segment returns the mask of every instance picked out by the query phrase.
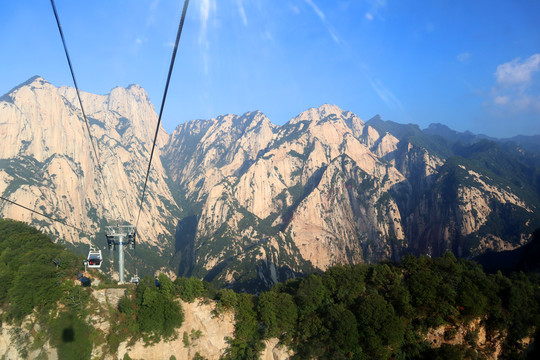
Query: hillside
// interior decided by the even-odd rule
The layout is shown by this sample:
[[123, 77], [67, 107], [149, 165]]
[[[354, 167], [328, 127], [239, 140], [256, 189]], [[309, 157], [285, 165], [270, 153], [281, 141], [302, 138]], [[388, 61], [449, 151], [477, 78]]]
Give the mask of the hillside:
[[[514, 144], [456, 132], [436, 126], [424, 131], [414, 124], [403, 125], [376, 117], [365, 123], [355, 114], [332, 104], [308, 109], [279, 127], [259, 111], [186, 122], [169, 135], [160, 129], [157, 153], [150, 171], [149, 186], [137, 232], [139, 241], [136, 251], [127, 253], [127, 273], [153, 274], [159, 270], [209, 281], [220, 287], [226, 285], [237, 290], [259, 292], [288, 279], [339, 264], [374, 263], [381, 260], [398, 260], [408, 254], [438, 257], [451, 250], [458, 257], [470, 258], [488, 251], [513, 250], [529, 242], [532, 231], [540, 226], [540, 167], [535, 155]], [[73, 88], [55, 86], [36, 76], [0, 98], [0, 136], [7, 145], [0, 149], [0, 194], [8, 199], [76, 226], [78, 231], [5, 202], [0, 202], [0, 215], [36, 225], [61, 242], [82, 255], [91, 244], [105, 250], [104, 227], [120, 219], [135, 222], [157, 115], [144, 89], [137, 85], [113, 89], [108, 95], [81, 94], [100, 159], [95, 159]], [[112, 274], [112, 257], [107, 253], [103, 268]], [[532, 139], [518, 139], [521, 144], [530, 144]]]
[[274, 283], [314, 269], [325, 269], [337, 263], [369, 263], [384, 259], [397, 260], [408, 253], [440, 256], [449, 251], [461, 257], [471, 257], [489, 250], [499, 251], [517, 248], [528, 241], [533, 230], [540, 225], [540, 169], [523, 154], [509, 150], [503, 144], [480, 138], [466, 143], [420, 130], [416, 125], [402, 125], [376, 117], [365, 123], [354, 114], [331, 104], [305, 111], [282, 126], [274, 126], [261, 112], [252, 112], [239, 116], [229, 115], [210, 120], [188, 122], [176, 128], [163, 152], [163, 160], [172, 181], [172, 189], [179, 203], [185, 204], [176, 239], [174, 264], [179, 274], [196, 276], [220, 285], [231, 284], [235, 289], [262, 290]]
[[[117, 219], [133, 223], [136, 217], [157, 119], [157, 115], [145, 91], [137, 85], [112, 89], [108, 95], [98, 95], [82, 92], [81, 96], [99, 158], [95, 158], [82, 113], [73, 88], [53, 86], [37, 75], [4, 95], [0, 102], [0, 136], [2, 143], [0, 150], [0, 194], [25, 206], [71, 224], [80, 230], [68, 227], [2, 201], [0, 207], [2, 217], [24, 221], [46, 230], [49, 235], [83, 254], [91, 245], [105, 249], [104, 227]], [[145, 269], [149, 265], [148, 273], [168, 264], [158, 256], [171, 253], [178, 208], [170, 193], [162, 165], [158, 157], [154, 159], [144, 209], [139, 224], [140, 247], [137, 256], [145, 258], [145, 262], [139, 261], [137, 267]], [[162, 130], [158, 139], [159, 146], [167, 141], [168, 135]], [[106, 259], [104, 266], [111, 269], [111, 262]], [[134, 273], [134, 267], [130, 261], [128, 271]], [[99, 166], [104, 174], [102, 179]]]
[[435, 259], [407, 256], [399, 264], [387, 263], [332, 266], [325, 272], [275, 285], [272, 289], [257, 296], [214, 287], [195, 278], [178, 278], [173, 282], [162, 274], [157, 279], [145, 278], [138, 286], [126, 285], [119, 287], [96, 271], [86, 274], [92, 281], [88, 287], [75, 280], [83, 260], [54, 244], [42, 233], [19, 222], [0, 220], [0, 264], [3, 268], [0, 337], [0, 355], [12, 359], [165, 359], [270, 359], [277, 360], [315, 358], [322, 359], [352, 358], [479, 359], [522, 359], [537, 354], [534, 331], [540, 326], [540, 277], [523, 273], [486, 275], [478, 265], [470, 261], [458, 260], [450, 253]]

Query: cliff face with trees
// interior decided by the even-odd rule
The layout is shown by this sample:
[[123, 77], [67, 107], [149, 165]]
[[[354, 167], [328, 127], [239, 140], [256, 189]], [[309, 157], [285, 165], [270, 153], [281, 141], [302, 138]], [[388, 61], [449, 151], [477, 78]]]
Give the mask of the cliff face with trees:
[[[540, 328], [540, 280], [538, 274], [514, 273], [506, 276], [499, 272], [487, 274], [474, 262], [456, 259], [450, 252], [439, 258], [406, 256], [398, 263], [384, 262], [372, 265], [336, 265], [323, 272], [277, 284], [257, 296], [214, 287], [196, 278], [177, 278], [174, 282], [162, 274], [156, 279], [146, 277], [137, 287], [129, 286], [112, 291], [117, 285], [95, 272], [88, 287], [75, 280], [82, 267], [82, 259], [53, 243], [42, 233], [21, 223], [0, 219], [0, 242], [2, 339], [8, 337], [20, 358], [47, 358], [53, 354], [60, 359], [112, 358], [119, 354], [126, 359], [132, 355], [159, 359], [151, 349], [168, 349], [165, 360], [176, 353], [195, 359], [258, 359], [265, 350], [281, 358], [358, 359], [497, 359], [523, 359], [539, 355], [534, 342]], [[208, 315], [203, 322], [215, 324], [201, 331], [201, 320], [194, 320], [202, 308]], [[537, 230], [534, 245], [540, 241]], [[118, 291], [115, 301], [109, 295]], [[212, 327], [223, 332], [212, 332]]]
[[[338, 263], [372, 263], [383, 260], [397, 260], [408, 253], [438, 257], [450, 250], [459, 257], [475, 256], [489, 250], [511, 250], [528, 242], [531, 231], [540, 226], [540, 162], [536, 147], [521, 148], [518, 144], [442, 131], [438, 126], [422, 131], [418, 126], [398, 124], [375, 117], [366, 123], [352, 112], [328, 104], [306, 110], [282, 125], [275, 125], [260, 111], [185, 122], [170, 135], [160, 130], [138, 229], [139, 244], [136, 254], [128, 252], [127, 273], [134, 274], [136, 269], [151, 272], [165, 267], [182, 276], [195, 276], [220, 286], [231, 285], [237, 290], [260, 291], [269, 289], [273, 284], [317, 269], [324, 270]], [[147, 168], [157, 116], [146, 92], [139, 85], [112, 89], [108, 95], [81, 94], [99, 159], [95, 158], [74, 90], [65, 86], [59, 88], [36, 76], [0, 97], [0, 194], [6, 198], [81, 228], [81, 232], [5, 202], [0, 202], [0, 215], [38, 225], [56, 239], [82, 252], [90, 245], [104, 247], [103, 228], [117, 218], [134, 223]], [[111, 262], [104, 261], [104, 269], [111, 271]]]

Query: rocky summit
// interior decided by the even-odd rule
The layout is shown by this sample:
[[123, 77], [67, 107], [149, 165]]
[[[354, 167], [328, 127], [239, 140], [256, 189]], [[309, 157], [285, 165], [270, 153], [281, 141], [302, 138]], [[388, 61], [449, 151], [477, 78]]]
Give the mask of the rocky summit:
[[[241, 290], [257, 291], [297, 275], [339, 263], [373, 262], [386, 259], [396, 260], [408, 253], [438, 256], [450, 250], [458, 256], [471, 257], [489, 250], [511, 250], [527, 242], [533, 229], [540, 226], [540, 154], [525, 150], [516, 143], [450, 132], [437, 132], [438, 126], [423, 132], [417, 126], [398, 124], [375, 117], [367, 122], [336, 106], [327, 104], [307, 110], [283, 125], [275, 125], [259, 111], [236, 115], [225, 115], [209, 120], [195, 120], [179, 125], [171, 135], [160, 129], [157, 152], [154, 157], [138, 231], [142, 248], [132, 255], [138, 264], [149, 269], [168, 268], [178, 275], [191, 275]], [[99, 156], [96, 160], [74, 88], [56, 87], [36, 76], [0, 98], [0, 193], [4, 197], [83, 229], [78, 231], [5, 202], [0, 202], [0, 215], [34, 224], [61, 241], [80, 248], [92, 243], [104, 249], [103, 226], [117, 219], [135, 222], [157, 119], [156, 113], [145, 91], [137, 85], [114, 89], [107, 95], [80, 94]]]

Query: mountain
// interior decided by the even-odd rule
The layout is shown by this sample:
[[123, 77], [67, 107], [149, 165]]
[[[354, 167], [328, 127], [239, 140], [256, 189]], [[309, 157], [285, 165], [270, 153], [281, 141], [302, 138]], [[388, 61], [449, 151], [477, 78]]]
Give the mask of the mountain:
[[439, 256], [450, 250], [460, 256], [474, 256], [488, 249], [502, 250], [515, 248], [527, 242], [532, 231], [540, 225], [538, 168], [496, 143], [488, 140], [467, 144], [424, 132], [415, 125], [404, 125], [376, 118], [365, 123], [355, 115], [330, 104], [305, 111], [282, 126], [273, 126], [261, 112], [222, 116], [215, 119], [189, 122], [178, 127], [163, 151], [163, 157], [178, 198], [192, 207], [184, 214], [177, 233], [175, 262], [181, 275], [192, 275], [222, 284], [232, 284], [239, 289], [253, 289], [314, 269], [325, 269], [336, 263], [373, 262], [382, 259], [399, 259], [403, 254], [410, 253]]
[[[246, 291], [260, 291], [279, 281], [341, 263], [375, 262], [383, 259], [397, 260], [407, 253], [439, 256], [450, 250], [459, 256], [471, 257], [489, 250], [511, 250], [527, 243], [533, 230], [540, 226], [540, 170], [532, 155], [506, 143], [482, 138], [465, 142], [450, 130], [425, 132], [416, 125], [384, 121], [378, 116], [365, 123], [353, 113], [327, 104], [306, 110], [282, 126], [275, 125], [260, 111], [195, 120], [179, 125], [170, 136], [161, 130], [138, 233], [142, 244], [134, 255], [138, 269], [170, 268], [179, 275], [193, 276]], [[88, 236], [116, 218], [134, 222], [157, 116], [146, 92], [137, 85], [113, 89], [109, 95], [81, 94], [96, 144], [105, 179], [100, 176], [73, 88], [57, 88], [37, 76], [0, 98], [0, 136], [8, 145], [0, 150], [0, 193], [4, 196], [88, 230], [83, 234], [5, 203], [0, 205], [1, 216], [32, 222], [74, 246], [93, 243], [101, 247], [105, 240]]]
[[439, 136], [444, 138], [453, 142], [462, 142], [466, 144], [471, 144], [485, 139], [490, 140], [496, 141], [497, 139], [489, 137], [485, 135], [476, 135], [469, 131], [463, 132], [459, 132], [454, 130], [443, 124], [437, 123], [432, 123], [426, 129], [422, 130], [426, 134]]
[[[22, 220], [44, 229], [57, 238], [84, 251], [88, 248], [82, 244], [103, 246], [105, 242], [103, 231], [105, 225], [119, 219], [134, 223], [137, 214], [141, 189], [144, 182], [157, 116], [146, 92], [139, 85], [132, 85], [127, 88], [114, 88], [109, 95], [97, 95], [81, 92], [81, 96], [99, 158], [95, 158], [74, 88], [55, 87], [37, 75], [1, 98], [0, 105], [0, 137], [3, 145], [0, 149], [0, 192], [3, 197], [16, 201], [20, 204], [67, 222], [83, 231], [81, 232], [4, 202], [0, 202], [0, 211], [3, 217]], [[176, 225], [175, 216], [180, 211], [169, 190], [164, 169], [158, 156], [154, 159], [147, 193], [138, 231], [143, 246], [138, 251], [143, 254], [151, 249], [165, 255]], [[158, 144], [162, 145], [168, 141], [169, 136], [161, 129]], [[102, 169], [104, 178], [99, 175], [98, 162]]]

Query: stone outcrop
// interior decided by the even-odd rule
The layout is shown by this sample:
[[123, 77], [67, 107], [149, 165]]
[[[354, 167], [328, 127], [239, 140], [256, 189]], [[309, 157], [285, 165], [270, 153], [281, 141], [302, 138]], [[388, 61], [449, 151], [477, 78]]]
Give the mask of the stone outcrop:
[[[193, 359], [197, 354], [209, 360], [217, 360], [221, 358], [229, 345], [227, 339], [234, 337], [235, 316], [234, 312], [230, 311], [216, 315], [214, 311], [216, 307], [215, 301], [199, 299], [192, 303], [183, 302], [179, 299], [184, 315], [184, 321], [181, 327], [176, 330], [177, 338], [152, 344], [147, 344], [142, 340], [134, 341], [130, 340], [120, 343], [118, 349], [115, 354], [109, 353], [107, 344], [93, 347], [91, 357], [106, 360], [122, 360], [126, 354], [133, 360], [169, 360], [173, 355], [178, 359]], [[41, 331], [33, 316], [29, 316], [19, 325], [1, 324], [0, 329], [0, 358], [7, 360], [40, 359], [54, 360], [58, 359], [57, 349], [51, 346], [49, 341], [36, 345], [35, 334]], [[110, 331], [109, 308], [117, 308], [119, 300], [127, 290], [119, 288], [107, 288], [92, 291], [92, 296], [98, 301], [98, 307], [92, 310], [88, 320], [96, 330], [106, 335]], [[265, 348], [260, 356], [260, 360], [288, 360], [293, 354], [287, 347], [280, 345], [278, 339], [273, 338], [265, 341]], [[184, 337], [184, 333], [187, 333], [187, 343]]]
[[[137, 85], [132, 85], [127, 88], [114, 88], [109, 95], [97, 95], [81, 92], [81, 97], [99, 159], [95, 157], [90, 139], [74, 89], [66, 87], [57, 88], [39, 77], [35, 77], [2, 97], [0, 104], [0, 136], [2, 143], [0, 150], [0, 194], [32, 209], [55, 217], [83, 230], [81, 232], [7, 203], [0, 204], [1, 216], [28, 222], [38, 226], [63, 241], [75, 244], [85, 243], [90, 244], [93, 240], [92, 233], [103, 231], [102, 226], [109, 221], [120, 219], [135, 223], [157, 119], [156, 113], [145, 91]], [[161, 163], [158, 152], [154, 157], [144, 205], [139, 224], [140, 241], [163, 248], [161, 238], [166, 237], [172, 238], [175, 225], [174, 216], [179, 210], [167, 185], [165, 171]], [[158, 139], [159, 147], [168, 141], [169, 136], [161, 128]]]
[[[494, 235], [485, 235], [485, 224], [494, 208], [494, 203], [509, 204], [533, 213], [526, 201], [496, 182], [484, 181], [486, 177], [463, 165], [457, 168], [467, 173], [466, 182], [450, 177], [444, 156], [399, 138], [388, 132], [381, 133], [351, 113], [332, 105], [325, 104], [305, 111], [282, 126], [273, 126], [258, 112], [190, 122], [177, 127], [164, 151], [164, 156], [177, 190], [197, 204], [195, 229], [191, 237], [181, 240], [176, 250], [184, 255], [180, 273], [197, 275], [208, 280], [221, 279], [222, 283], [242, 281], [241, 263], [255, 263], [260, 281], [267, 283], [269, 279], [283, 279], [311, 266], [323, 270], [336, 263], [372, 262], [383, 259], [397, 259], [405, 252], [423, 253], [438, 256], [449, 250], [461, 255], [486, 249]], [[481, 246], [471, 250], [463, 239], [478, 236]], [[443, 189], [449, 181], [455, 181], [456, 191], [448, 196]], [[240, 145], [260, 142], [255, 151], [247, 151]], [[233, 130], [232, 124], [238, 124], [238, 130]]]
[[425, 340], [434, 348], [440, 348], [443, 344], [456, 345], [461, 345], [475, 349], [487, 359], [492, 360], [499, 359], [506, 334], [498, 332], [491, 334], [487, 334], [485, 326], [480, 319], [475, 319], [467, 323], [454, 326], [446, 325], [442, 325], [436, 328], [431, 328], [425, 336]]
[[[228, 337], [234, 337], [234, 313], [228, 312], [215, 316], [211, 313], [215, 308], [214, 302], [204, 303], [196, 300], [194, 303], [181, 302], [185, 317], [182, 327], [177, 330], [178, 337], [174, 340], [164, 341], [148, 346], [142, 341], [138, 341], [133, 344], [126, 342], [120, 344], [117, 355], [119, 359], [122, 359], [126, 353], [134, 360], [167, 360], [173, 355], [178, 359], [191, 359], [198, 353], [209, 360], [218, 359], [222, 356], [228, 346], [226, 339]], [[189, 344], [185, 344], [183, 334], [188, 333]]]
[[[209, 120], [194, 120], [181, 125], [170, 135], [160, 129], [138, 232], [140, 241], [162, 256], [153, 270], [167, 271], [168, 262], [179, 275], [192, 275], [222, 284], [235, 283], [239, 289], [256, 291], [315, 268], [324, 269], [337, 263], [373, 262], [384, 259], [397, 259], [405, 253], [440, 255], [449, 250], [460, 256], [472, 256], [488, 249], [511, 249], [527, 241], [525, 230], [508, 236], [502, 233], [496, 222], [511, 221], [516, 229], [528, 229], [538, 224], [538, 201], [526, 196], [531, 189], [518, 190], [470, 161], [462, 161], [424, 137], [414, 142], [420, 130], [412, 125], [404, 131], [394, 131], [381, 120], [365, 123], [357, 116], [334, 105], [325, 104], [305, 111], [281, 126], [274, 125], [259, 110], [239, 115], [225, 115]], [[38, 216], [8, 203], [0, 203], [0, 215], [32, 223], [61, 240], [78, 246], [95, 241], [90, 234], [100, 231], [107, 222], [118, 218], [135, 222], [157, 117], [145, 91], [137, 85], [114, 89], [107, 95], [80, 93], [100, 159], [95, 157], [74, 89], [67, 87], [57, 88], [36, 76], [0, 98], [0, 137], [5, 145], [0, 148], [0, 193], [5, 197], [81, 228], [82, 232]]]

